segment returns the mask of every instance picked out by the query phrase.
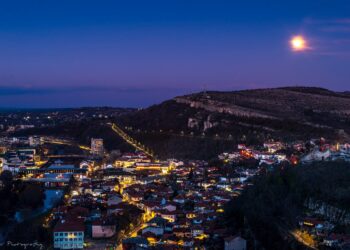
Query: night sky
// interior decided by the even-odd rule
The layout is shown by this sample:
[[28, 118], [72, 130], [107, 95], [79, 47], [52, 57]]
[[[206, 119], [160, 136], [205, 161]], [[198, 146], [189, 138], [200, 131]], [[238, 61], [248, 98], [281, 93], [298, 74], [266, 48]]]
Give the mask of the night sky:
[[[350, 90], [350, 0], [277, 0], [271, 1], [255, 0], [208, 1], [176, 0], [148, 1], [58, 0], [46, 1], [12, 0], [0, 2], [0, 107], [43, 107], [114, 106], [144, 107], [178, 95], [204, 90], [231, 90], [300, 85], [324, 87], [339, 91]], [[292, 51], [289, 40], [296, 35], [304, 36], [309, 48], [303, 51]]]

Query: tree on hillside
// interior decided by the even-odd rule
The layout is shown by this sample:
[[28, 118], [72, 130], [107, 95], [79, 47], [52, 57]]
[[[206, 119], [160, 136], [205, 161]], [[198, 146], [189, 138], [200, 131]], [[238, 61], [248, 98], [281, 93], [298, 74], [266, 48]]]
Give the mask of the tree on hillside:
[[38, 185], [32, 184], [27, 184], [24, 188], [19, 194], [19, 206], [22, 208], [26, 208], [35, 209], [42, 205], [45, 197], [44, 191], [42, 187]]
[[11, 172], [7, 170], [3, 171], [0, 175], [0, 188], [11, 188], [13, 183], [13, 176]]

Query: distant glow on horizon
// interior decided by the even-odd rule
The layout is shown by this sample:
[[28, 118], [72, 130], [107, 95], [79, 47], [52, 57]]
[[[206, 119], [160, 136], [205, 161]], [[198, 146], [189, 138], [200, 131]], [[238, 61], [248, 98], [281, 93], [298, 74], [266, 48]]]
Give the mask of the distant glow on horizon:
[[306, 40], [303, 36], [299, 35], [298, 36], [294, 36], [290, 41], [291, 47], [293, 51], [304, 51], [308, 49], [308, 44]]

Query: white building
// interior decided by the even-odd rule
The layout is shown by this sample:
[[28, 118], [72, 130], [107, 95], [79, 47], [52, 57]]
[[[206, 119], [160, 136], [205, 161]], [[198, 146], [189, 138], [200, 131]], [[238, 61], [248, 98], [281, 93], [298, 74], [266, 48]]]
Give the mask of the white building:
[[104, 152], [103, 139], [96, 138], [92, 138], [91, 141], [91, 154], [96, 155], [102, 156]]
[[77, 219], [75, 220], [62, 220], [57, 223], [54, 229], [54, 248], [57, 249], [83, 249], [84, 247], [84, 234], [85, 228], [82, 220]]
[[41, 138], [38, 136], [30, 136], [29, 139], [29, 144], [31, 147], [35, 147], [40, 145], [41, 143]]

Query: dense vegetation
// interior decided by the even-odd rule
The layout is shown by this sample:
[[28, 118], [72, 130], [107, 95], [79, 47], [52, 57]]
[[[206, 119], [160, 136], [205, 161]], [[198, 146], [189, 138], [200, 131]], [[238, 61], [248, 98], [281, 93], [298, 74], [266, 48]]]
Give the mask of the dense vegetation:
[[42, 247], [41, 249], [49, 249], [45, 247], [52, 243], [52, 236], [51, 229], [47, 228], [42, 225], [42, 221], [44, 220], [45, 214], [31, 219], [18, 224], [14, 225], [9, 234], [7, 240], [6, 244], [10, 247], [4, 249], [10, 249], [21, 250], [25, 247], [21, 246], [11, 246], [10, 242], [14, 244], [18, 243], [23, 244], [28, 244], [26, 249], [33, 250], [40, 249], [40, 246]]
[[20, 180], [13, 180], [11, 172], [7, 171], [3, 171], [0, 176], [0, 181], [1, 185], [0, 190], [0, 227], [1, 227], [7, 224], [9, 219], [10, 221], [18, 209], [27, 209], [32, 210], [37, 208], [42, 205], [45, 197], [44, 190], [40, 185], [25, 183]]
[[237, 230], [245, 229], [245, 231], [251, 232], [252, 238], [257, 239], [262, 245], [268, 249], [281, 249], [298, 248], [298, 244], [292, 240], [287, 231], [296, 228], [299, 216], [302, 216], [306, 209], [304, 205], [307, 198], [312, 198], [340, 208], [350, 211], [350, 164], [343, 162], [321, 162], [310, 165], [303, 165], [295, 167], [285, 167], [282, 169], [277, 169], [271, 173], [256, 179], [253, 186], [244, 191], [240, 197], [231, 201], [227, 206], [225, 220], [228, 226]]

